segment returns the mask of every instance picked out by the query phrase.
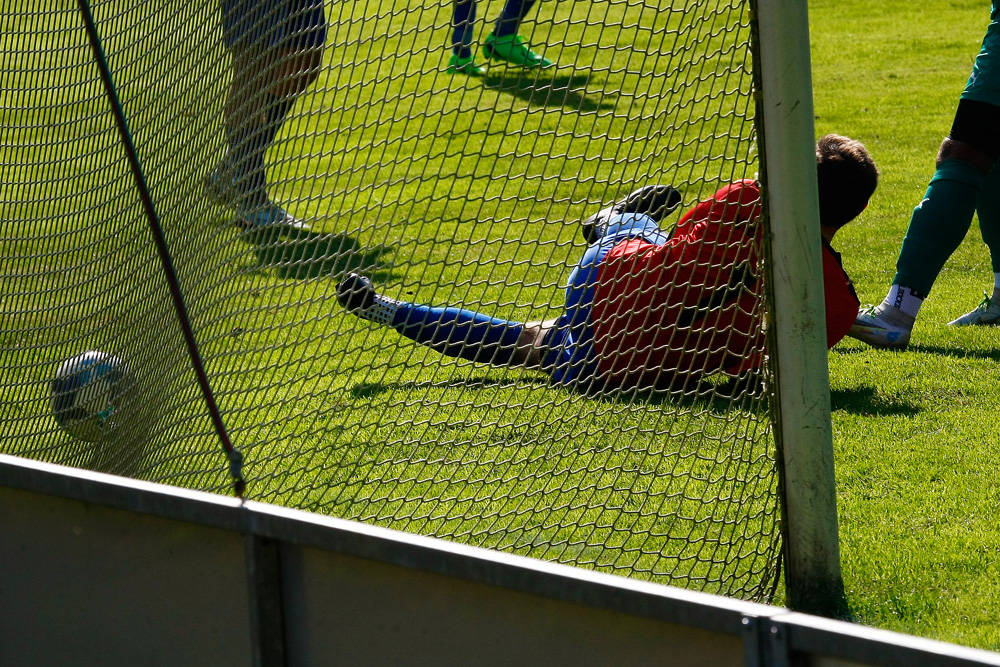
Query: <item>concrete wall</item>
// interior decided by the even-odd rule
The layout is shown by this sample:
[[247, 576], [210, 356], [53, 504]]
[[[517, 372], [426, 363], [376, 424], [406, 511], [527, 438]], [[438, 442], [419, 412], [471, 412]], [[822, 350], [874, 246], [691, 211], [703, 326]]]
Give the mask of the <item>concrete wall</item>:
[[1000, 665], [1000, 655], [794, 613], [787, 610], [596, 573], [281, 508], [0, 456], [0, 666], [9, 665], [353, 665], [748, 665], [845, 667], [851, 665]]

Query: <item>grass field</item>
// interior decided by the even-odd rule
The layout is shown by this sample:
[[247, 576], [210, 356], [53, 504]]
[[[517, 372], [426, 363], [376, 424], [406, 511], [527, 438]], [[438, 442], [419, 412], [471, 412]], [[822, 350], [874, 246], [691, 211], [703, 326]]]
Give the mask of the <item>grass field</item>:
[[[271, 152], [273, 194], [312, 222], [317, 233], [283, 245], [246, 243], [200, 195], [200, 177], [222, 150], [218, 116], [227, 72], [214, 21], [215, 3], [172, 3], [148, 16], [150, 2], [110, 17], [112, 4], [94, 10], [110, 26], [108, 49], [154, 188], [208, 366], [235, 441], [245, 452], [251, 497], [545, 558], [746, 597], [765, 597], [774, 573], [776, 510], [767, 407], [759, 400], [583, 395], [552, 388], [538, 375], [448, 361], [340, 312], [332, 292], [345, 269], [364, 270], [394, 295], [441, 303], [462, 302], [511, 318], [547, 317], [569, 261], [582, 252], [576, 221], [645, 178], [682, 184], [688, 201], [709, 195], [718, 182], [755, 174], [744, 8], [693, 1], [640, 5], [613, 2], [541, 3], [531, 29], [547, 36], [557, 73], [537, 78], [494, 67], [482, 82], [443, 75], [449, 3], [342, 3], [328, 6], [331, 30], [325, 70]], [[225, 492], [225, 468], [185, 362], [152, 249], [91, 69], [70, 66], [88, 57], [69, 2], [57, 30], [8, 29], [0, 40], [32, 54], [3, 95], [5, 113], [25, 136], [0, 146], [6, 191], [1, 200], [3, 257], [15, 263], [0, 274], [0, 362], [0, 422], [7, 451]], [[909, 351], [885, 354], [845, 341], [830, 356], [842, 551], [850, 612], [859, 623], [1000, 650], [998, 509], [991, 414], [1000, 386], [998, 330], [952, 330], [943, 324], [975, 306], [990, 283], [989, 258], [974, 232], [946, 268], [925, 305]], [[882, 184], [868, 211], [835, 240], [864, 301], [883, 298], [911, 208], [919, 201], [985, 28], [988, 9], [983, 1], [909, 3], [810, 2], [817, 134], [834, 131], [865, 141], [882, 169]], [[86, 344], [127, 357], [144, 384], [140, 436], [151, 443], [124, 465], [120, 448], [93, 449], [66, 439], [48, 414], [46, 383], [55, 363]], [[130, 35], [169, 27], [180, 21], [199, 38], [130, 42]], [[57, 85], [28, 94], [35, 67], [58, 76]], [[480, 17], [495, 17], [499, 2], [481, 3]], [[701, 22], [689, 33], [675, 29], [694, 16]]]
[[[990, 649], [1000, 649], [1000, 625], [997, 621], [1000, 565], [997, 435], [993, 422], [1000, 382], [1000, 329], [951, 329], [945, 323], [973, 308], [991, 286], [991, 263], [975, 223], [967, 239], [946, 266], [922, 310], [910, 349], [901, 353], [876, 352], [849, 340], [829, 353], [843, 562], [850, 606], [858, 622]], [[988, 2], [871, 2], [810, 2], [817, 134], [834, 130], [865, 141], [882, 170], [880, 190], [861, 220], [836, 238], [863, 302], [876, 303], [886, 295], [910, 212], [924, 194], [939, 143], [948, 132], [959, 95], [966, 82], [988, 21]]]

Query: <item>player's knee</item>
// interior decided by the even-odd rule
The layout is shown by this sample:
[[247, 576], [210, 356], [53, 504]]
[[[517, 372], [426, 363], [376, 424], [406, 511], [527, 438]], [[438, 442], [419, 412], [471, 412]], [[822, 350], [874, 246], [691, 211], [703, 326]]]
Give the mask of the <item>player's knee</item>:
[[936, 159], [936, 167], [940, 168], [945, 161], [952, 159], [956, 159], [971, 163], [984, 174], [988, 173], [995, 161], [995, 157], [990, 155], [974, 146], [962, 141], [958, 141], [948, 137], [942, 143]]
[[512, 359], [512, 365], [517, 365], [529, 368], [535, 368], [539, 366], [541, 361], [541, 352], [535, 347], [535, 342], [538, 336], [538, 324], [527, 323], [519, 337], [516, 349]]
[[519, 365], [528, 368], [539, 368], [547, 350], [546, 342], [547, 335], [557, 320], [549, 320], [540, 322], [529, 322], [525, 324], [517, 342], [517, 348], [511, 362], [512, 365]]
[[941, 144], [936, 163], [938, 167], [947, 159], [960, 159], [972, 164], [985, 174], [991, 169], [1000, 153], [1000, 107], [976, 100], [962, 99], [959, 104], [950, 134]]

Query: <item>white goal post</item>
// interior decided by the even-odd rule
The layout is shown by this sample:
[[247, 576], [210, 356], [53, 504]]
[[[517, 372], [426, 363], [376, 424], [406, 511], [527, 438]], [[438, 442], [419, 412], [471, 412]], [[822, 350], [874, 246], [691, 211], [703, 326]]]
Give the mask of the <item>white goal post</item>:
[[835, 613], [842, 601], [843, 591], [840, 563], [827, 353], [825, 345], [825, 314], [814, 145], [815, 141], [807, 0], [757, 0], [755, 10], [758, 33], [758, 127], [763, 137], [762, 168], [764, 175], [770, 270], [771, 360], [775, 374], [774, 434], [783, 471], [783, 500], [785, 519], [785, 571], [788, 605], [794, 609], [824, 614]]

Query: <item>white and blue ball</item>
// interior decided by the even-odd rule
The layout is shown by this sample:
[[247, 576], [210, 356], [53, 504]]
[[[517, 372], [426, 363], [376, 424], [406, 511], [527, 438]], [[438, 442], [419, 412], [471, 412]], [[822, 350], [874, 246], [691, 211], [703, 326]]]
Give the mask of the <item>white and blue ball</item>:
[[62, 362], [51, 383], [51, 404], [56, 420], [63, 429], [73, 437], [92, 442], [99, 442], [111, 431], [126, 398], [131, 382], [128, 370], [123, 362], [116, 357], [100, 351], [88, 351]]

